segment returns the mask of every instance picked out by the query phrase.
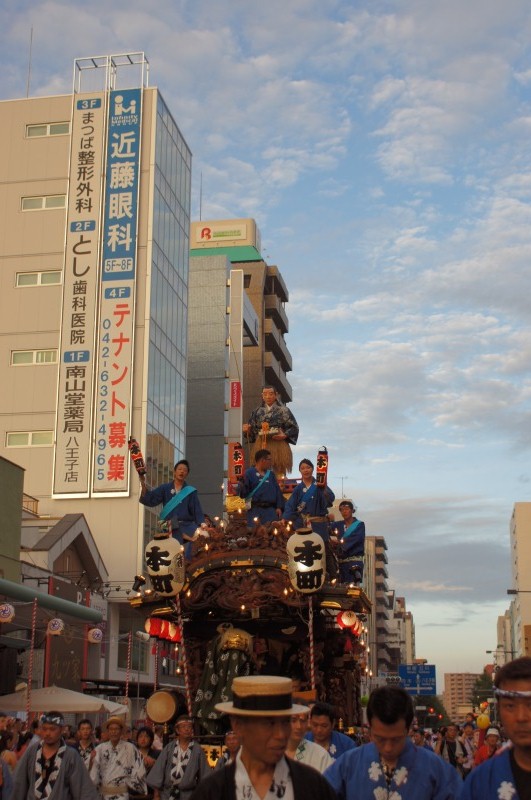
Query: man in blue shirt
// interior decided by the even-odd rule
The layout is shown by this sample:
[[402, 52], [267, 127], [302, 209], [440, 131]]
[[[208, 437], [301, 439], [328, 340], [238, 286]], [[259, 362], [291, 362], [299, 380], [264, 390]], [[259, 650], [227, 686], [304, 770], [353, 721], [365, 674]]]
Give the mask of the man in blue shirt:
[[355, 518], [355, 505], [349, 500], [343, 500], [339, 505], [339, 511], [343, 517], [342, 521], [333, 523], [331, 527], [331, 533], [336, 535], [339, 540], [338, 555], [340, 578], [341, 583], [361, 585], [363, 577], [365, 533], [365, 523]]
[[141, 490], [140, 503], [148, 507], [163, 506], [160, 515], [161, 520], [168, 520], [171, 524], [172, 534], [181, 544], [186, 543], [187, 547], [185, 554], [188, 559], [190, 553], [192, 540], [198, 527], [204, 523], [204, 515], [198, 497], [197, 489], [187, 484], [186, 479], [189, 473], [189, 462], [182, 458], [174, 467], [173, 480], [154, 489], [148, 490], [144, 476], [140, 476]]
[[459, 800], [463, 782], [455, 769], [427, 749], [415, 746], [409, 737], [409, 731], [414, 715], [412, 699], [404, 689], [393, 685], [376, 688], [370, 695], [367, 712], [371, 733], [371, 741], [363, 746], [340, 757], [324, 774], [335, 790], [339, 800], [373, 800], [377, 798], [393, 798], [397, 800]]
[[242, 481], [238, 485], [238, 495], [246, 500], [247, 512], [247, 523], [249, 527], [253, 526], [256, 520], [263, 524], [279, 520], [284, 508], [285, 502], [272, 467], [272, 459], [270, 451], [266, 449], [259, 449], [255, 455], [255, 466], [245, 471]]
[[531, 657], [521, 657], [506, 664], [496, 672], [494, 694], [497, 700], [499, 718], [502, 724], [504, 732], [509, 738], [511, 745], [473, 769], [464, 782], [462, 800], [527, 800], [531, 795]]
[[349, 737], [334, 729], [336, 717], [333, 707], [327, 703], [318, 702], [313, 705], [310, 714], [310, 732], [304, 736], [305, 738], [318, 744], [325, 749], [334, 760], [347, 751], [356, 748], [356, 743]]

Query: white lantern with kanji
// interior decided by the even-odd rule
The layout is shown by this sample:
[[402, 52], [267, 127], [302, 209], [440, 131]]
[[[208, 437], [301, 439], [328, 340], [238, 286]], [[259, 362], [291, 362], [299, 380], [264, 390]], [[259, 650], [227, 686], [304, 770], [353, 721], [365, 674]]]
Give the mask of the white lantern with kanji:
[[15, 616], [15, 610], [14, 606], [8, 603], [2, 603], [0, 606], [0, 623], [10, 623]]
[[146, 565], [153, 589], [158, 594], [165, 597], [176, 596], [181, 590], [184, 584], [185, 576], [184, 548], [174, 537], [152, 539], [146, 547], [145, 552]]
[[63, 620], [59, 618], [54, 618], [49, 621], [47, 627], [47, 633], [51, 635], [60, 635], [64, 632], [65, 624]]
[[101, 643], [103, 639], [103, 632], [100, 628], [92, 628], [88, 630], [87, 636], [87, 640], [89, 643], [96, 644]]
[[310, 594], [318, 592], [324, 584], [326, 571], [326, 560], [324, 540], [310, 528], [301, 528], [296, 531], [289, 538], [286, 545], [288, 560], [288, 574], [292, 585], [295, 590], [304, 594]]

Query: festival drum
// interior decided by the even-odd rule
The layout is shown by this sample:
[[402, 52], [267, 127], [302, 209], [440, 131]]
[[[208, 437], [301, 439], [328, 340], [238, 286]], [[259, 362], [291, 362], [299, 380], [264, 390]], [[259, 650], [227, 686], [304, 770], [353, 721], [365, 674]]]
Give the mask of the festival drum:
[[174, 722], [179, 713], [186, 713], [186, 706], [184, 697], [178, 692], [170, 690], [158, 690], [149, 697], [146, 703], [146, 710], [149, 717], [154, 723], [161, 724]]

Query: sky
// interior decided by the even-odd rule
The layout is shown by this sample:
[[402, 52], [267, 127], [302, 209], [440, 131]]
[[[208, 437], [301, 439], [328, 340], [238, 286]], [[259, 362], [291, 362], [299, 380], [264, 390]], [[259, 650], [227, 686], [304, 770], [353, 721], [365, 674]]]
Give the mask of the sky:
[[265, 261], [278, 265], [290, 291], [288, 345], [293, 357], [293, 409], [301, 431], [294, 458], [313, 457], [322, 444], [330, 451], [329, 483], [337, 495], [354, 498], [369, 535], [384, 535], [388, 546], [390, 583], [415, 617], [417, 655], [437, 665], [439, 687], [444, 672], [481, 672], [496, 644], [496, 620], [508, 606], [510, 580], [509, 524], [514, 502], [531, 502], [531, 339], [530, 316], [531, 276], [531, 7], [527, 0], [448, 0], [441, 4], [420, 0], [248, 0], [66, 1], [4, 0], [0, 7], [1, 100], [27, 96], [30, 36], [33, 28], [30, 96], [71, 92], [74, 58], [143, 50], [150, 62], [150, 83], [161, 91], [193, 153], [192, 219], [255, 218], [261, 230]]

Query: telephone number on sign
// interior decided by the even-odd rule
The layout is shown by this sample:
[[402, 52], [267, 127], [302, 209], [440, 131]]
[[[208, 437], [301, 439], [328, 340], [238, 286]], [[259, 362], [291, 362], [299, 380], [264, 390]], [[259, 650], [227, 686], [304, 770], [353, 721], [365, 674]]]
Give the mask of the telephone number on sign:
[[129, 271], [133, 269], [133, 258], [122, 258], [120, 259], [106, 259], [104, 263], [104, 269], [105, 273], [117, 273]]

